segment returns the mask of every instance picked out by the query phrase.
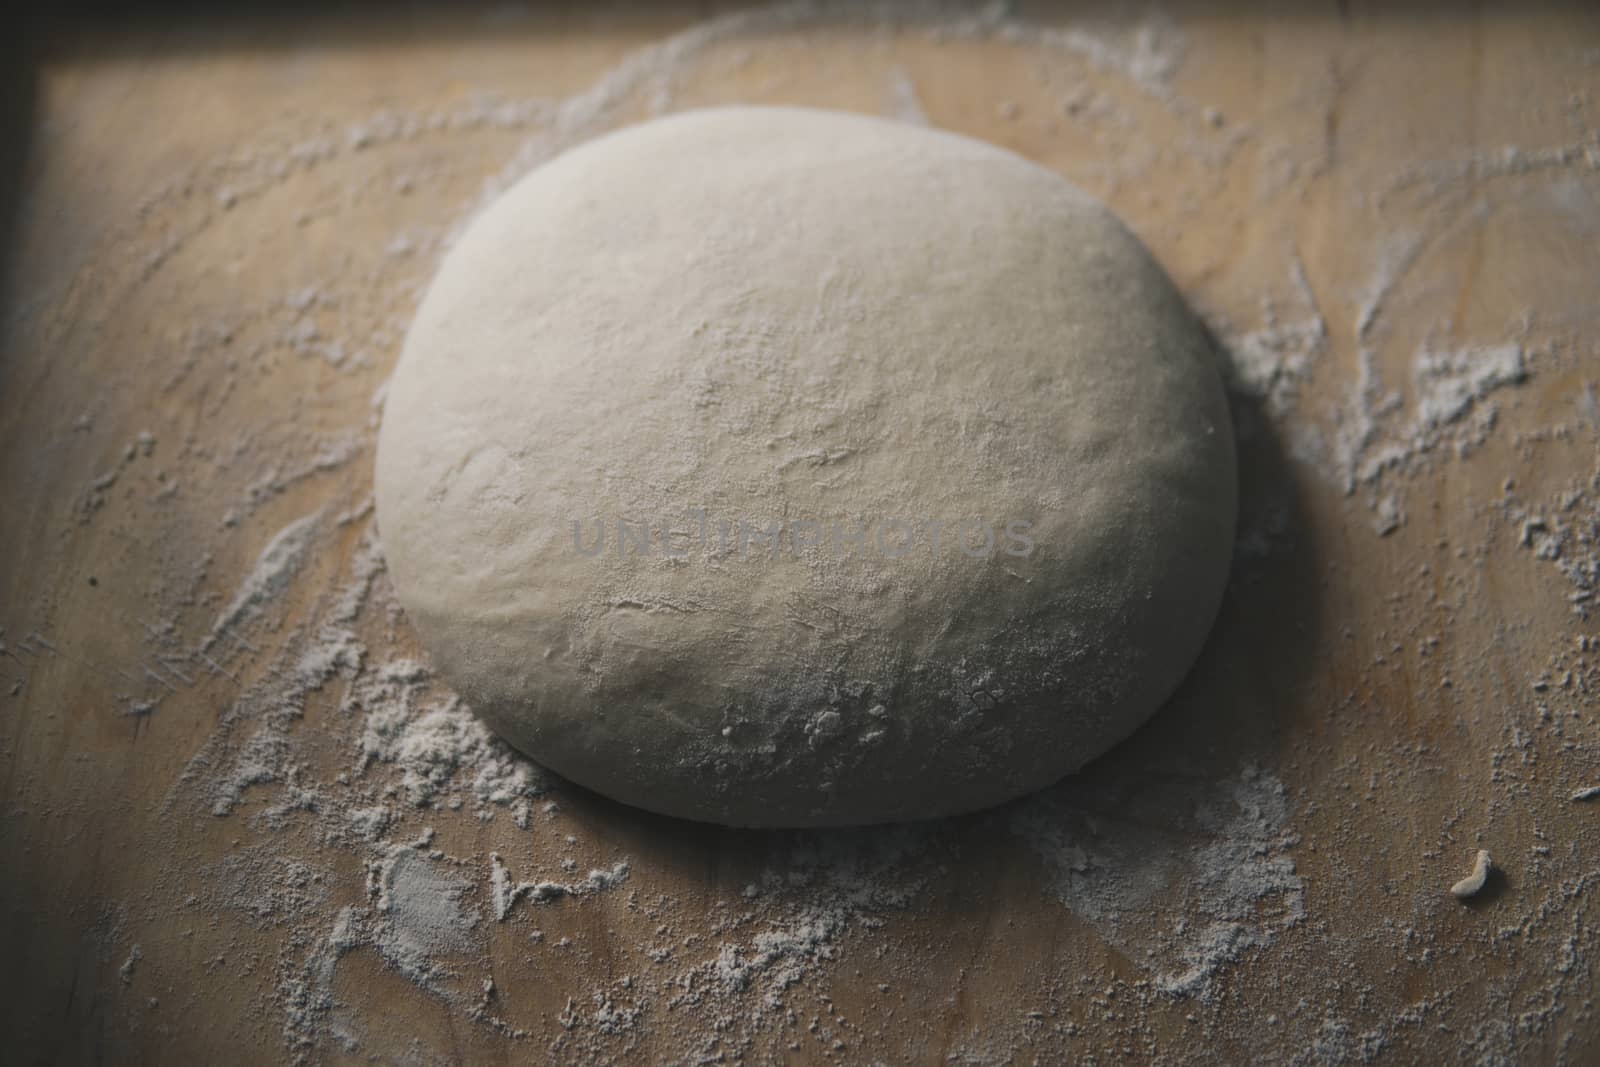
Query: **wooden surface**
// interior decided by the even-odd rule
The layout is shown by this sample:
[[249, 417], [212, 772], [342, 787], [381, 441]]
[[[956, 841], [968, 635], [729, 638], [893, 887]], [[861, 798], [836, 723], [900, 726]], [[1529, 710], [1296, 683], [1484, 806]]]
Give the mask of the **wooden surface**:
[[[1066, 1060], [1596, 1063], [1595, 960], [1600, 928], [1600, 802], [1571, 799], [1600, 780], [1600, 647], [1591, 604], [1600, 498], [1594, 382], [1600, 378], [1600, 18], [1578, 6], [1492, 13], [1450, 9], [1371, 15], [1344, 4], [1284, 16], [1240, 4], [1110, 22], [1059, 10], [895, 18], [622, 9], [579, 18], [495, 11], [59, 26], [44, 40], [31, 90], [0, 337], [0, 889], [6, 1062], [536, 1061], [1055, 1062]], [[299, 685], [296, 670], [369, 564], [371, 440], [384, 383], [416, 298], [454, 227], [508, 179], [565, 145], [653, 111], [726, 101], [806, 103], [925, 120], [1016, 149], [1103, 196], [1153, 249], [1234, 356], [1245, 493], [1236, 574], [1211, 643], [1173, 702], [1133, 739], [1053, 798], [909, 831], [755, 835], [650, 818], [553, 782], [519, 826], [515, 805], [474, 800], [470, 768], [412, 805], [394, 763], [359, 759], [374, 671], [418, 653], [379, 572], [352, 625], [365, 659]], [[420, 982], [392, 941], [401, 920], [383, 894], [407, 843], [432, 830], [418, 856], [468, 930], [425, 953], [442, 970]], [[1239, 869], [1284, 880], [1220, 921], [1244, 940], [1226, 953], [1195, 949], [1184, 909], [1242, 899], [1214, 877], [1214, 842], [1245, 846]], [[303, 557], [227, 638], [206, 642], [273, 536], [306, 515], [320, 515]], [[626, 860], [625, 883], [495, 911], [491, 852], [517, 877], [567, 881]], [[1119, 863], [1167, 875], [1114, 922], [1064, 889]], [[1072, 864], [1072, 841], [1037, 829], [1060, 810], [1066, 826], [1114, 852], [1120, 817], [1162, 856]], [[1207, 804], [1282, 782], [1285, 814], [1209, 827]], [[1482, 846], [1498, 872], [1470, 905], [1448, 896]], [[1197, 950], [1203, 975], [1176, 991], [1172, 977]], [[350, 830], [368, 806], [387, 812], [376, 835]], [[743, 989], [727, 960], [759, 962]], [[788, 957], [758, 959], [776, 930]]]

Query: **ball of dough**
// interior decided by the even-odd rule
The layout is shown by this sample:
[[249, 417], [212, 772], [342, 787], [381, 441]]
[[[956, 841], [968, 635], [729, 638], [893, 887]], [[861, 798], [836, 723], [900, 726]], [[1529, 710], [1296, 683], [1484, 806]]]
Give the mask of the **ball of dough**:
[[1162, 269], [1107, 209], [1048, 170], [974, 139], [870, 118], [791, 108], [726, 108], [680, 114], [604, 135], [535, 170], [475, 219], [445, 259], [416, 316], [388, 391], [377, 457], [377, 515], [395, 589], [439, 672], [501, 737], [561, 775], [613, 798], [659, 812], [735, 825], [822, 825], [925, 818], [985, 807], [1051, 783], [1103, 752], [1149, 717], [1187, 671], [1214, 619], [1227, 574], [1236, 510], [1236, 468], [1228, 410], [1213, 348]]

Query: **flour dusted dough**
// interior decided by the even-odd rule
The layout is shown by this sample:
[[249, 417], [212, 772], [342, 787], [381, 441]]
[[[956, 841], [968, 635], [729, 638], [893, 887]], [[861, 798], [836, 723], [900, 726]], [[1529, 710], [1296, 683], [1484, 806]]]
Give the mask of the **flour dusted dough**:
[[378, 454], [376, 509], [395, 588], [441, 675], [505, 739], [562, 775], [614, 798], [660, 812], [738, 825], [818, 825], [929, 817], [983, 807], [1046, 785], [1095, 757], [1147, 719], [1189, 668], [1216, 614], [1229, 562], [1236, 506], [1235, 459], [1224, 392], [1207, 339], [1158, 265], [1107, 209], [1045, 169], [975, 140], [879, 120], [801, 109], [735, 108], [692, 112], [625, 129], [568, 152], [529, 175], [477, 218], [445, 260], [419, 311], [388, 392]]

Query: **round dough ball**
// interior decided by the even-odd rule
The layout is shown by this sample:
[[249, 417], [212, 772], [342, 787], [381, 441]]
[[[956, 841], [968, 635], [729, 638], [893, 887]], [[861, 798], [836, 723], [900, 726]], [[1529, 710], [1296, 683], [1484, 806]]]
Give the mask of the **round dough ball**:
[[727, 108], [681, 114], [611, 133], [540, 166], [477, 218], [445, 259], [418, 312], [387, 395], [377, 461], [377, 514], [395, 588], [440, 673], [499, 735], [563, 777], [656, 812], [737, 825], [821, 825], [924, 818], [984, 807], [1049, 784], [1103, 752], [1149, 717], [1187, 671], [1214, 619], [1227, 574], [1236, 510], [1236, 468], [1228, 410], [1213, 348], [1160, 267], [1107, 209], [1048, 170], [973, 139], [875, 119], [790, 108]]

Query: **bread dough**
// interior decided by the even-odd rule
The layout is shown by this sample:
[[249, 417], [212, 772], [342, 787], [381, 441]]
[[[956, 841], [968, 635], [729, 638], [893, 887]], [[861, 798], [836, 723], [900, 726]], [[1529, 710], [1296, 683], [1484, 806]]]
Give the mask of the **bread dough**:
[[1230, 559], [1236, 507], [1235, 448], [1214, 349], [1161, 268], [1107, 209], [1048, 170], [974, 139], [870, 118], [782, 107], [690, 111], [615, 132], [540, 166], [480, 215], [448, 254], [419, 309], [388, 391], [377, 457], [377, 515], [395, 589], [439, 672], [501, 737], [563, 776], [612, 797], [659, 812], [736, 825], [819, 825], [933, 817], [987, 806], [1051, 783], [1104, 751], [1150, 716], [1189, 668], [1217, 611]]

